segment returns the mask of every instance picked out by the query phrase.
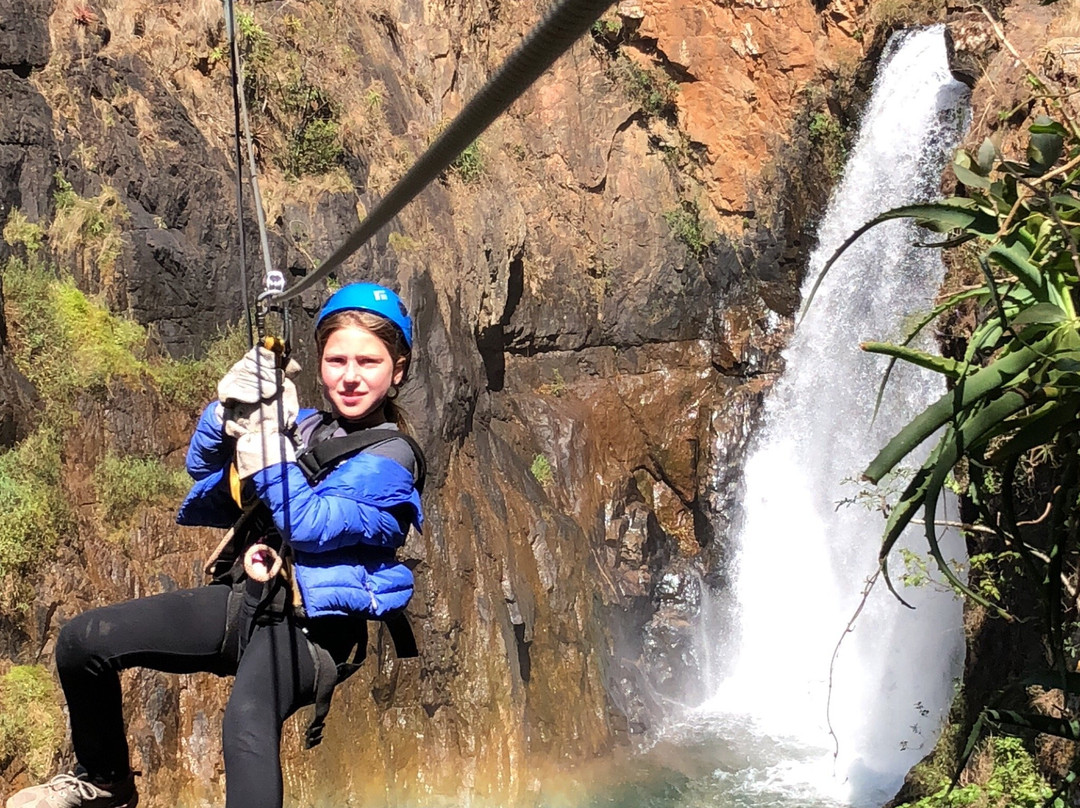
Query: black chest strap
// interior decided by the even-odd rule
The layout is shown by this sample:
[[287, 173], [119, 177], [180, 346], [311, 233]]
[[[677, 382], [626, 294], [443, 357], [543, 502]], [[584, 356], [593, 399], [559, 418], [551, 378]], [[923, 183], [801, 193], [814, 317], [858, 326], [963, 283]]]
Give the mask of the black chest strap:
[[357, 431], [343, 436], [328, 438], [318, 442], [298, 455], [297, 463], [305, 473], [311, 483], [317, 482], [337, 463], [344, 459], [374, 446], [394, 440], [403, 440], [410, 446], [416, 463], [415, 478], [417, 491], [422, 493], [426, 472], [426, 461], [421, 448], [416, 440], [403, 432], [393, 430], [372, 428]]

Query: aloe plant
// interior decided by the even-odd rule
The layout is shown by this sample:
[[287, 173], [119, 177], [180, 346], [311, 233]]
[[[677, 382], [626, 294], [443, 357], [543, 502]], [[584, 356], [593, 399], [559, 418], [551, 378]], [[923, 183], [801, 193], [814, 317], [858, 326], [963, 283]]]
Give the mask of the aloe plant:
[[[1064, 616], [1073, 608], [1062, 584], [1067, 559], [1077, 554], [1080, 477], [1080, 332], [1076, 306], [1080, 272], [1080, 136], [1076, 125], [1039, 116], [1031, 126], [1024, 160], [1009, 160], [988, 139], [975, 152], [959, 151], [952, 166], [960, 185], [957, 195], [936, 202], [905, 206], [883, 213], [854, 232], [825, 265], [806, 304], [838, 257], [868, 229], [891, 219], [908, 218], [946, 238], [928, 246], [954, 248], [963, 244], [974, 256], [983, 282], [950, 295], [919, 321], [900, 344], [864, 343], [862, 349], [890, 357], [889, 370], [900, 360], [943, 375], [951, 388], [901, 429], [866, 467], [863, 477], [875, 485], [897, 470], [918, 446], [932, 446], [889, 513], [879, 555], [882, 574], [894, 596], [901, 597], [889, 578], [888, 557], [904, 529], [921, 514], [929, 553], [951, 585], [970, 599], [1010, 620], [1015, 616], [965, 583], [940, 552], [935, 514], [940, 497], [958, 462], [973, 470], [965, 492], [983, 515], [985, 526], [1021, 557], [1024, 570], [1042, 586], [1045, 629], [1055, 664], [1039, 676], [1068, 692], [1080, 692], [1075, 658], [1065, 659]], [[1036, 451], [1051, 451], [1058, 460], [1041, 535], [1046, 537], [1037, 551], [1017, 523], [1014, 488], [1019, 464]], [[915, 337], [944, 314], [975, 304], [977, 317], [962, 357], [940, 358], [914, 347]], [[1080, 723], [987, 706], [976, 723], [975, 735], [987, 726], [1010, 725], [1080, 739]], [[987, 490], [987, 469], [1002, 481], [1000, 491]], [[878, 398], [887, 394], [888, 370]], [[997, 495], [994, 514], [988, 504]]]

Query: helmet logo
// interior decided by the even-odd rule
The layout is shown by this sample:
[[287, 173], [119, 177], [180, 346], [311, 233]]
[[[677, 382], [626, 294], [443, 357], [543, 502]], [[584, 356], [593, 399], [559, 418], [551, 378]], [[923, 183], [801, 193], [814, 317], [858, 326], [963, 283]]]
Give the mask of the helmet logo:
[[381, 290], [373, 290], [373, 296], [375, 300], [384, 301], [388, 300], [389, 298], [386, 292]]

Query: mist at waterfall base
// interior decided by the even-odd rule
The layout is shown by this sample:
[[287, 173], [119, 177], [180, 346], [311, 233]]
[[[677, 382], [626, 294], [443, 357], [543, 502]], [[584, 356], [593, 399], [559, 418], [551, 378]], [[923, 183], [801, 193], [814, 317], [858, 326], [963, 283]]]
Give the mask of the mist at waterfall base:
[[[871, 229], [830, 271], [784, 352], [785, 369], [766, 400], [763, 425], [745, 463], [743, 511], [730, 600], [704, 628], [717, 686], [709, 702], [673, 720], [649, 751], [623, 764], [623, 784], [588, 798], [587, 805], [633, 808], [881, 806], [896, 793], [908, 769], [932, 750], [964, 659], [960, 601], [942, 587], [903, 588], [903, 595], [916, 609], [904, 608], [879, 581], [849, 634], [844, 632], [860, 604], [867, 578], [875, 573], [884, 515], [860, 503], [838, 504], [860, 493], [856, 479], [880, 446], [945, 389], [940, 376], [896, 365], [876, 419], [873, 408], [887, 361], [858, 349], [864, 340], [900, 341], [908, 317], [929, 311], [945, 271], [938, 251], [913, 246], [934, 237], [900, 220]], [[887, 208], [938, 197], [941, 174], [967, 123], [967, 88], [950, 77], [942, 27], [899, 32], [888, 44], [847, 167], [818, 230], [818, 246], [807, 268], [804, 299], [827, 258], [859, 226]], [[965, 559], [962, 540], [945, 534], [942, 545], [947, 558]], [[917, 551], [926, 545], [920, 532], [901, 541]], [[894, 580], [903, 573], [903, 562], [893, 554]], [[834, 666], [829, 663], [843, 635]]]

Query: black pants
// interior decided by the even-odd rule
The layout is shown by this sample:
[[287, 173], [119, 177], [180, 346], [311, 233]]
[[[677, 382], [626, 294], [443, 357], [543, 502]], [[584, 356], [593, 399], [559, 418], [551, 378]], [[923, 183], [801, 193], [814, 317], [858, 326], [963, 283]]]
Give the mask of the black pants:
[[89, 611], [66, 623], [60, 632], [56, 648], [57, 667], [69, 710], [76, 759], [93, 776], [109, 778], [129, 772], [129, 754], [124, 727], [119, 671], [137, 666], [172, 673], [209, 672], [236, 676], [224, 715], [223, 732], [227, 808], [273, 808], [282, 806], [283, 788], [279, 753], [282, 723], [299, 708], [314, 701], [315, 667], [305, 636], [292, 619], [254, 627], [239, 666], [233, 671], [222, 652], [230, 586], [213, 585], [120, 603]]

